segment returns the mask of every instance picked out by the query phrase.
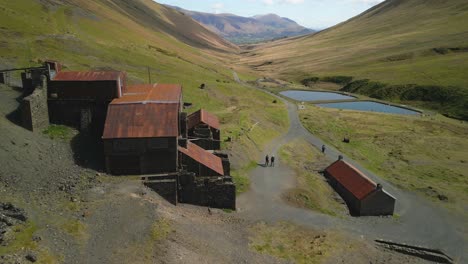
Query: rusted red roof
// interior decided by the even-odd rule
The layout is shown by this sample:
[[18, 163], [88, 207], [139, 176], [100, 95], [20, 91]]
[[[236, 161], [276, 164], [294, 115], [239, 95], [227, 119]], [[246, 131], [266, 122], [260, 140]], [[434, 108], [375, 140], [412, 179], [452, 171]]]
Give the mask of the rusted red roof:
[[179, 147], [179, 151], [205, 166], [216, 172], [221, 175], [224, 175], [224, 172], [221, 158], [209, 152], [195, 144], [188, 142], [187, 147], [188, 148]]
[[182, 86], [175, 84], [145, 84], [139, 85], [128, 86], [125, 92], [122, 97], [117, 99], [112, 102], [112, 104], [141, 103], [148, 103], [169, 102], [178, 103], [181, 101], [182, 91]]
[[140, 138], [163, 137], [177, 137], [179, 130], [179, 118], [180, 104], [182, 93], [182, 89], [180, 85], [172, 84], [147, 84], [141, 85], [129, 86], [126, 93], [121, 97], [113, 100], [109, 106], [102, 139], [121, 138]]
[[117, 104], [111, 103], [109, 106], [102, 138], [104, 139], [125, 138], [142, 138], [165, 137], [178, 137], [178, 126], [179, 104], [171, 103], [147, 104], [138, 103], [134, 104]]
[[67, 72], [61, 71], [54, 77], [53, 81], [110, 81], [117, 80], [121, 77], [122, 77], [126, 76], [124, 72], [114, 71], [99, 71], [79, 72], [69, 71]]
[[329, 176], [335, 179], [345, 188], [358, 199], [361, 200], [376, 189], [376, 183], [371, 180], [367, 177], [359, 170], [350, 164], [342, 160], [338, 160], [325, 169]]
[[201, 123], [205, 124], [211, 127], [216, 129], [220, 129], [220, 123], [218, 117], [207, 111], [203, 109], [201, 109], [197, 111], [188, 116], [187, 123], [188, 121], [188, 128], [190, 129]]

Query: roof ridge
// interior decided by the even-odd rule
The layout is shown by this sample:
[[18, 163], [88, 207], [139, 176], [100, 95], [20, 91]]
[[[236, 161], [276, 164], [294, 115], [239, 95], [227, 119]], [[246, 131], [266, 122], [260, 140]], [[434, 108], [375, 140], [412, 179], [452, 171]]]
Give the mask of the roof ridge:
[[355, 171], [363, 178], [372, 184], [376, 186], [378, 184], [375, 182], [364, 174], [364, 173], [357, 168], [351, 164], [343, 160], [340, 160], [346, 165]]

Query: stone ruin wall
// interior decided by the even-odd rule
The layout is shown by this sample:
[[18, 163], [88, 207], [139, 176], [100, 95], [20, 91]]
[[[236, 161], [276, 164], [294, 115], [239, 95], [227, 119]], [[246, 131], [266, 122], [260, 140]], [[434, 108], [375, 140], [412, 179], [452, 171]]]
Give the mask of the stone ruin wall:
[[41, 81], [42, 85], [35, 88], [32, 94], [24, 98], [21, 103], [20, 108], [21, 118], [23, 127], [34, 132], [39, 131], [46, 129], [49, 125], [49, 120], [47, 100], [47, 80], [45, 76], [41, 76]]

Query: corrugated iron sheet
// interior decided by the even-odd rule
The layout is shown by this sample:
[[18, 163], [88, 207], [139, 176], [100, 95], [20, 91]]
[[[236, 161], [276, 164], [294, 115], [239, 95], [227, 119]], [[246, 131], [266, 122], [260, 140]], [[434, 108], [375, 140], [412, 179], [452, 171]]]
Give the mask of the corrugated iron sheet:
[[217, 156], [190, 142], [188, 142], [187, 147], [187, 148], [180, 147], [178, 148], [180, 152], [188, 156], [203, 165], [207, 167], [221, 175], [224, 175], [224, 172], [221, 158]]
[[121, 77], [125, 78], [125, 73], [117, 71], [97, 71], [81, 72], [77, 72], [73, 71], [65, 72], [61, 71], [54, 77], [53, 81], [109, 81], [116, 80], [116, 81]]
[[163, 137], [177, 137], [179, 133], [179, 126], [178, 121], [182, 91], [182, 86], [175, 84], [146, 84], [142, 85], [129, 86], [126, 93], [120, 98], [114, 99], [109, 106], [103, 135], [103, 139], [120, 138], [140, 138]]
[[331, 178], [332, 177], [338, 181], [341, 185], [354, 195], [357, 199], [362, 200], [368, 195], [376, 189], [376, 183], [371, 180], [367, 177], [359, 170], [350, 164], [342, 160], [340, 160], [335, 162], [325, 169]]
[[117, 71], [101, 71], [79, 72], [73, 72], [75, 71], [63, 72], [64, 71], [57, 73], [52, 81], [117, 81], [121, 76], [123, 82], [125, 78], [125, 73]]
[[164, 101], [171, 102], [180, 102], [182, 94], [182, 86], [175, 84], [145, 84], [139, 85], [128, 86], [125, 93], [121, 98], [117, 99], [112, 102], [114, 104], [139, 103], [164, 102]]
[[211, 113], [203, 109], [201, 109], [197, 111], [188, 116], [187, 123], [188, 121], [188, 128], [190, 129], [201, 123], [205, 124], [211, 127], [219, 130], [220, 128], [220, 123], [218, 117]]
[[112, 104], [109, 105], [102, 139], [129, 138], [142, 138], [165, 137], [177, 137], [179, 133], [178, 124], [179, 108], [179, 104], [170, 103], [150, 104]]

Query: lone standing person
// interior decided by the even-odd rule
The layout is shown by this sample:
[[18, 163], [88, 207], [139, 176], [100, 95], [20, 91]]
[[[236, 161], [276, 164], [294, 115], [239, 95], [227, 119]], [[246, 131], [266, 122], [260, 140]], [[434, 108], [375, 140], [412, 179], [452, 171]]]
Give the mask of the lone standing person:
[[271, 158], [271, 167], [274, 167], [275, 158], [273, 155]]
[[266, 155], [265, 160], [265, 166], [268, 166], [269, 164], [269, 157], [270, 156]]
[[325, 145], [322, 145], [322, 153], [325, 153], [326, 149]]

